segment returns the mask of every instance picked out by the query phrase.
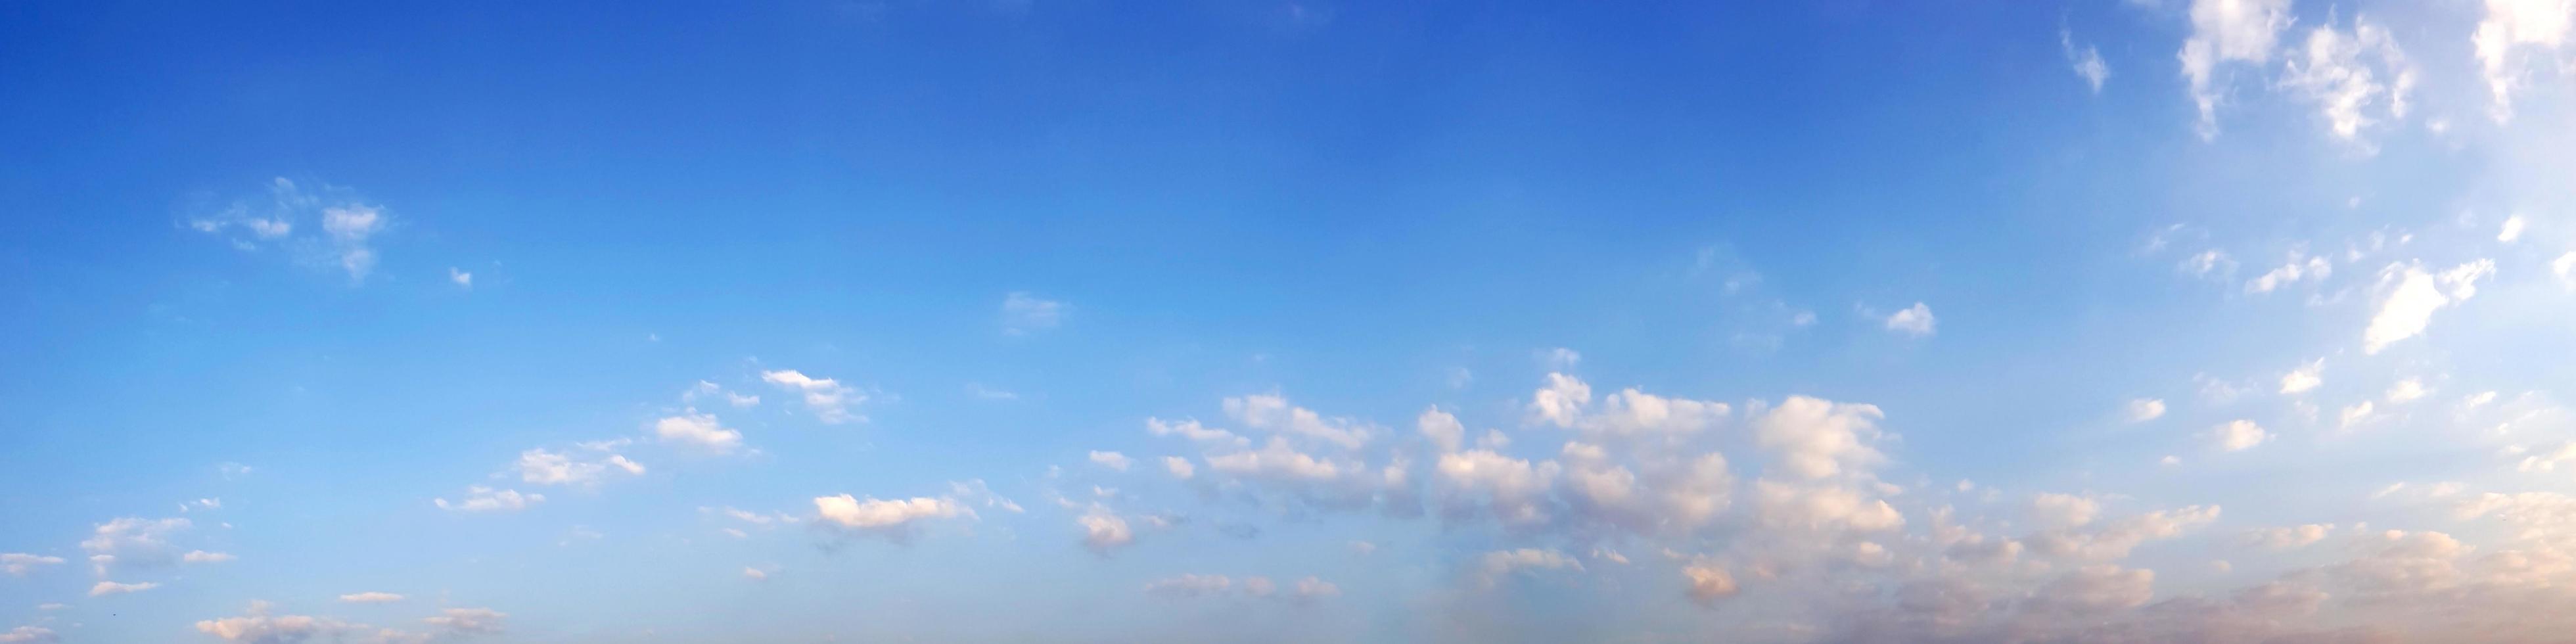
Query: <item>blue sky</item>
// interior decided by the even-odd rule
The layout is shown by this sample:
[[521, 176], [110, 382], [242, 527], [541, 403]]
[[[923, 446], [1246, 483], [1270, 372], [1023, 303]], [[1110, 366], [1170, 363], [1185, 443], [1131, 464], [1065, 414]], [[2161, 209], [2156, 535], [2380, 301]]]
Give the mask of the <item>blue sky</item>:
[[710, 5], [175, 6], [157, 3], [17, 3], [0, 8], [0, 481], [0, 642], [1403, 641], [2550, 641], [2576, 626], [2576, 306], [2575, 7], [2564, 0], [2340, 3], [2250, 0], [1945, 3], [1144, 3], [891, 0]]

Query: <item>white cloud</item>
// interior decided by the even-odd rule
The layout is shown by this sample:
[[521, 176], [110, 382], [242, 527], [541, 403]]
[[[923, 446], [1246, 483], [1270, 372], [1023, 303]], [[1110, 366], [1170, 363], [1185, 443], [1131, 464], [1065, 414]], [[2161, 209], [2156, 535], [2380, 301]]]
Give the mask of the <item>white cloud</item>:
[[863, 416], [854, 414], [850, 409], [868, 402], [869, 396], [833, 379], [812, 377], [795, 370], [763, 371], [761, 379], [781, 388], [800, 393], [807, 409], [815, 414], [819, 421], [829, 424], [868, 420]]
[[755, 581], [766, 581], [769, 577], [771, 573], [761, 569], [753, 567], [746, 567], [741, 570], [741, 576], [747, 579]]
[[2162, 417], [2166, 412], [2166, 406], [2163, 400], [2150, 398], [2141, 398], [2129, 401], [2125, 408], [2124, 416], [2128, 421], [2133, 423], [2150, 421]]
[[138, 592], [153, 589], [160, 585], [156, 582], [122, 583], [110, 581], [101, 581], [93, 585], [88, 594], [92, 597], [97, 597]]
[[2299, 526], [2252, 529], [2245, 533], [2244, 540], [2247, 544], [2274, 550], [2284, 550], [2298, 548], [2316, 543], [2326, 538], [2335, 527], [2331, 524], [2308, 524]]
[[[1688, 584], [1687, 595], [1697, 603], [1712, 606], [1719, 601], [1737, 594], [1738, 587], [1732, 575], [1724, 569], [1713, 565], [1694, 565], [1684, 567], [1681, 572]], [[2098, 78], [2094, 83], [2098, 91], [2099, 82]]]
[[587, 485], [597, 483], [612, 471], [621, 471], [631, 475], [642, 475], [646, 468], [621, 455], [608, 454], [598, 459], [577, 459], [570, 455], [538, 448], [524, 451], [516, 466], [524, 482], [557, 485]]
[[2331, 275], [2331, 264], [2323, 256], [2307, 256], [2301, 251], [2293, 251], [2286, 264], [2245, 283], [2245, 292], [2249, 294], [2267, 293], [2282, 287], [2306, 280], [2322, 280]]
[[761, 400], [759, 396], [731, 391], [714, 382], [701, 380], [691, 388], [682, 392], [681, 399], [683, 403], [694, 404], [703, 399], [721, 399], [732, 407], [741, 408], [757, 406]]
[[2217, 278], [2232, 274], [2237, 266], [2237, 262], [2224, 252], [2212, 249], [2190, 256], [2177, 265], [2178, 271], [2197, 277], [2208, 279]]
[[2408, 98], [2416, 81], [2417, 71], [2386, 30], [2363, 18], [2356, 18], [2351, 32], [2342, 32], [2325, 25], [2311, 31], [2301, 55], [2292, 55], [2284, 72], [2283, 85], [2319, 105], [2321, 112], [2337, 136], [2348, 141], [2357, 141], [2362, 130], [2383, 119], [2402, 119], [2408, 111]]
[[84, 551], [89, 552], [97, 575], [105, 577], [112, 566], [147, 568], [164, 566], [180, 562], [182, 553], [170, 542], [175, 535], [191, 528], [193, 524], [185, 518], [147, 519], [126, 516], [95, 526], [92, 536], [80, 543]]
[[266, 602], [253, 602], [247, 615], [199, 621], [193, 625], [197, 631], [224, 641], [242, 644], [292, 644], [312, 640], [316, 638], [352, 632], [357, 626], [331, 619], [297, 615], [271, 615]]
[[60, 557], [39, 555], [24, 553], [0, 553], [0, 571], [15, 576], [23, 576], [37, 566], [58, 565], [65, 563], [64, 559]]
[[907, 543], [914, 531], [913, 524], [924, 520], [974, 516], [974, 511], [949, 498], [917, 497], [907, 499], [881, 500], [872, 497], [862, 500], [847, 494], [813, 498], [819, 520], [852, 531], [878, 535], [896, 543]]
[[1219, 594], [1233, 587], [1232, 578], [1222, 575], [1183, 574], [1178, 576], [1154, 580], [1144, 585], [1144, 593], [1169, 597], [1195, 597]]
[[1002, 401], [1017, 400], [1021, 397], [1015, 392], [993, 388], [977, 383], [969, 383], [964, 387], [970, 395], [980, 399]]
[[2471, 39], [2492, 96], [2491, 114], [2500, 121], [2510, 118], [2514, 91], [2523, 83], [2520, 60], [2513, 55], [2517, 47], [2530, 46], [2554, 52], [2564, 44], [2576, 19], [2576, 3], [2568, 0], [2484, 0], [2485, 13]]
[[[2425, 272], [2420, 266], [2395, 264], [2382, 271], [2379, 307], [2364, 332], [2364, 352], [2373, 355], [2390, 344], [2419, 335], [2426, 329], [2435, 311], [2468, 299], [2474, 295], [2476, 282], [2492, 274], [2494, 266], [2491, 260], [2480, 259], [2443, 272], [2438, 276]], [[2446, 294], [2442, 286], [2449, 286], [2450, 292]]]
[[363, 592], [339, 595], [338, 600], [345, 603], [375, 604], [399, 602], [405, 599], [404, 595], [386, 592], [369, 591]]
[[1536, 352], [1538, 360], [1544, 368], [1554, 371], [1563, 371], [1572, 369], [1580, 363], [1582, 356], [1578, 351], [1568, 348], [1556, 347]]
[[2252, 448], [2270, 439], [2272, 435], [2250, 420], [2236, 420], [2214, 427], [2207, 436], [2213, 446], [2224, 451], [2239, 451]]
[[1232, 444], [1239, 447], [1249, 445], [1248, 439], [1222, 429], [1207, 427], [1195, 420], [1165, 421], [1158, 418], [1147, 418], [1147, 427], [1149, 434], [1156, 436], [1178, 435], [1195, 442]]
[[1883, 461], [1885, 457], [1869, 444], [1880, 436], [1875, 423], [1885, 415], [1874, 405], [1841, 403], [1803, 396], [1791, 396], [1753, 421], [1757, 445], [1776, 454], [1777, 466], [1787, 474], [1804, 479], [1821, 479], [1849, 471], [1864, 472]]
[[471, 288], [473, 280], [473, 274], [451, 266], [448, 270], [449, 278], [451, 282], [462, 288]]
[[1126, 471], [1131, 466], [1131, 460], [1119, 452], [1111, 451], [1095, 451], [1089, 451], [1088, 460], [1093, 464], [1121, 472]]
[[2373, 418], [2375, 407], [2374, 403], [2365, 400], [2350, 406], [2345, 407], [2339, 414], [2338, 427], [2347, 429], [2368, 421]]
[[2286, 395], [2302, 394], [2313, 390], [2322, 384], [2321, 375], [2323, 358], [2305, 364], [2283, 375], [2280, 380], [2279, 393]]
[[1176, 479], [1188, 480], [1194, 477], [1196, 468], [1189, 460], [1183, 457], [1163, 457], [1163, 462], [1167, 471]]
[[1538, 570], [1583, 570], [1583, 565], [1559, 551], [1548, 549], [1521, 548], [1521, 549], [1487, 552], [1479, 558], [1482, 583], [1489, 587], [1499, 582], [1502, 577], [1523, 571]]
[[1427, 409], [1417, 417], [1417, 427], [1419, 432], [1433, 443], [1442, 452], [1454, 452], [1461, 448], [1466, 430], [1462, 423], [1453, 415], [1443, 411], [1435, 406]]
[[2091, 523], [2100, 511], [2099, 502], [2091, 498], [2058, 493], [2044, 493], [2036, 495], [2031, 501], [2029, 509], [2033, 522], [2041, 527], [2059, 529], [2079, 527]]
[[443, 498], [434, 499], [434, 505], [442, 509], [463, 512], [517, 511], [546, 500], [543, 494], [525, 494], [509, 489], [496, 489], [480, 485], [468, 487], [466, 499], [453, 503]]
[[1116, 550], [1134, 544], [1135, 536], [1133, 530], [1125, 519], [1110, 512], [1105, 507], [1096, 506], [1076, 520], [1083, 533], [1082, 544], [1094, 553], [1106, 557]]
[[1529, 460], [1515, 459], [1489, 450], [1473, 450], [1442, 455], [1435, 464], [1435, 471], [1448, 497], [1447, 502], [1454, 512], [1471, 507], [1474, 501], [1483, 500], [1500, 521], [1513, 525], [1539, 524], [1549, 518], [1545, 508], [1546, 494], [1561, 471], [1561, 466], [1551, 461], [1533, 465]]
[[228, 553], [193, 550], [182, 555], [182, 563], [223, 563], [233, 561], [238, 557]]
[[2413, 401], [2425, 397], [2430, 393], [2418, 378], [2407, 378], [2394, 383], [2385, 394], [2386, 400], [2393, 404], [2400, 404]]
[[2499, 242], [2508, 243], [2516, 242], [2524, 232], [2526, 225], [2526, 221], [2521, 215], [2517, 214], [2508, 217], [2502, 224], [2496, 238]]
[[712, 414], [699, 413], [692, 409], [680, 415], [665, 417], [656, 421], [654, 425], [655, 434], [663, 441], [682, 443], [713, 454], [729, 454], [741, 445], [742, 435], [739, 431], [722, 427], [718, 418]]
[[2276, 49], [2279, 33], [2290, 24], [2290, 0], [2192, 0], [2188, 13], [2192, 31], [2177, 55], [2200, 115], [2196, 129], [2205, 140], [2217, 134], [2216, 109], [2222, 98], [2223, 85], [2216, 75], [2220, 65], [2231, 62], [2244, 62], [2259, 66], [2267, 64]]
[[1222, 405], [1228, 414], [1247, 427], [1315, 439], [1347, 449], [1357, 449], [1367, 441], [1371, 433], [1369, 428], [1347, 418], [1326, 418], [1309, 409], [1290, 405], [1283, 397], [1276, 395], [1252, 395], [1226, 398]]
[[1001, 306], [1002, 325], [1006, 334], [1015, 335], [1025, 335], [1033, 332], [1056, 328], [1069, 311], [1070, 307], [1062, 302], [1040, 298], [1027, 292], [1012, 292], [1007, 295]]
[[323, 226], [336, 250], [340, 266], [354, 279], [362, 279], [372, 270], [377, 260], [373, 248], [369, 246], [369, 239], [384, 229], [389, 219], [380, 207], [352, 203], [323, 209], [322, 214]]
[[2077, 76], [2085, 81], [2092, 92], [2098, 94], [2110, 74], [2110, 70], [2096, 48], [2090, 43], [2079, 48], [2073, 41], [2071, 31], [2062, 27], [2060, 33], [2061, 48], [2072, 70]]
[[1925, 303], [1917, 302], [1913, 306], [1896, 312], [1885, 319], [1885, 329], [1914, 337], [1926, 337], [1935, 334], [1937, 321], [1932, 312]]
[[2551, 272], [2564, 284], [2570, 288], [2576, 288], [2576, 251], [2572, 251], [2555, 258], [2550, 264]]
[[504, 621], [508, 614], [486, 608], [448, 608], [442, 610], [440, 615], [424, 618], [422, 622], [435, 626], [452, 635], [484, 635], [499, 634], [504, 631]]

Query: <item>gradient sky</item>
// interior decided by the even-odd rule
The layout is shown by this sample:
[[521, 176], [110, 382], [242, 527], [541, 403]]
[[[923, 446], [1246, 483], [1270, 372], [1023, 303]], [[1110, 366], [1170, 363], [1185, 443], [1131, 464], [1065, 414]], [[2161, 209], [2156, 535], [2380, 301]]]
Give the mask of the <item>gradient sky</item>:
[[772, 3], [305, 3], [17, 2], [0, 4], [0, 643], [91, 642], [2553, 642], [2576, 626], [2576, 156], [2576, 4], [2566, 0], [2107, 0], [2020, 2], [793, 1]]

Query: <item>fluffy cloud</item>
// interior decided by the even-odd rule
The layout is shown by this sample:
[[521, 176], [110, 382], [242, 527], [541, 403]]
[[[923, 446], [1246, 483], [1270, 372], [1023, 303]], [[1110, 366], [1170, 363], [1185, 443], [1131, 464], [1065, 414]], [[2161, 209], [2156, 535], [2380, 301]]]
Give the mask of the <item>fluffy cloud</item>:
[[61, 641], [59, 635], [51, 629], [39, 626], [27, 625], [16, 627], [8, 631], [0, 632], [0, 644], [53, 644]]
[[[1300, 604], [1339, 595], [1341, 591], [1337, 585], [1311, 576], [1298, 580], [1284, 593], [1279, 592], [1277, 583], [1267, 577], [1251, 576], [1243, 579], [1239, 586], [1241, 595], [1257, 599], [1274, 599]], [[1144, 592], [1150, 595], [1169, 598], [1195, 598], [1221, 596], [1239, 587], [1234, 579], [1224, 575], [1184, 574], [1148, 582], [1144, 587]]]
[[2364, 353], [2375, 354], [2390, 344], [2422, 334], [2435, 311], [2471, 298], [2476, 293], [2476, 282], [2492, 274], [2495, 267], [2491, 260], [2480, 259], [2448, 270], [2437, 276], [2411, 264], [2393, 264], [2381, 273], [2381, 292], [2377, 312], [2370, 321], [2364, 333]]
[[2308, 524], [2297, 526], [2252, 529], [2245, 534], [2244, 541], [2250, 545], [2276, 550], [2284, 550], [2302, 547], [2322, 541], [2336, 527], [2330, 524]]
[[813, 498], [820, 525], [880, 536], [894, 543], [907, 543], [911, 537], [915, 524], [924, 520], [974, 516], [974, 511], [948, 497], [916, 497], [908, 499], [881, 500], [872, 497], [862, 500], [847, 494]]
[[373, 604], [398, 602], [404, 600], [405, 596], [393, 593], [369, 591], [364, 592], [340, 595], [337, 600], [346, 603], [354, 603]]
[[1440, 410], [1436, 406], [1426, 410], [1416, 418], [1417, 430], [1443, 452], [1454, 452], [1459, 450], [1464, 439], [1466, 429], [1455, 416]]
[[1517, 573], [1536, 570], [1583, 570], [1581, 563], [1559, 551], [1548, 549], [1524, 548], [1520, 549], [1488, 552], [1478, 558], [1478, 570], [1482, 583], [1489, 587], [1499, 582], [1503, 577]]
[[2062, 51], [2073, 72], [2087, 83], [2092, 92], [2099, 94], [2110, 73], [2109, 68], [2095, 47], [2089, 44], [2079, 47], [2074, 41], [2070, 30], [2061, 28], [2060, 33], [2060, 42]]
[[182, 558], [181, 551], [171, 543], [174, 536], [191, 528], [192, 522], [183, 518], [148, 519], [125, 517], [96, 525], [91, 537], [81, 542], [83, 550], [90, 553], [97, 574], [104, 577], [112, 567], [152, 568], [178, 563]]
[[1912, 306], [1889, 315], [1885, 320], [1884, 325], [1887, 330], [1914, 337], [1925, 337], [1933, 335], [1936, 331], [1937, 319], [1925, 303], [1917, 302]]
[[197, 631], [224, 641], [245, 644], [291, 644], [328, 636], [354, 632], [358, 626], [332, 619], [298, 615], [271, 615], [267, 602], [253, 602], [247, 615], [195, 622], [194, 626]]
[[2250, 420], [2239, 419], [2215, 427], [2205, 436], [2216, 449], [2230, 452], [2248, 449], [2259, 445], [2270, 439], [2272, 435]]
[[2290, 24], [2290, 0], [2192, 0], [2188, 13], [2192, 31], [2177, 55], [2200, 115], [2197, 128], [2203, 139], [2216, 136], [2216, 108], [2222, 97], [2223, 87], [2217, 75], [2222, 64], [2240, 62], [2260, 66], [2269, 62], [2277, 46], [2279, 33]]
[[1870, 443], [1880, 437], [1876, 422], [1885, 416], [1874, 405], [1841, 403], [1803, 396], [1792, 396], [1752, 421], [1759, 446], [1774, 453], [1778, 469], [1783, 473], [1802, 479], [1820, 479], [1855, 470], [1865, 471], [1886, 459]]
[[2328, 25], [2312, 29], [2301, 52], [2291, 57], [2282, 80], [2283, 85], [2318, 105], [2334, 134], [2346, 140], [2356, 140], [2363, 129], [2381, 121], [2406, 117], [2409, 97], [2417, 78], [2417, 71], [2386, 30], [2366, 19], [2356, 18], [2351, 31], [2339, 31]]
[[830, 425], [854, 421], [864, 422], [866, 418], [851, 411], [852, 408], [863, 404], [869, 400], [869, 396], [830, 378], [814, 378], [795, 370], [763, 371], [761, 376], [764, 381], [783, 389], [800, 394], [805, 407], [820, 421]]
[[692, 409], [678, 415], [661, 418], [654, 423], [653, 430], [662, 441], [680, 443], [712, 454], [728, 454], [739, 448], [742, 442], [742, 434], [736, 430], [723, 427], [717, 417], [712, 414], [699, 413]]
[[2497, 241], [2510, 244], [2516, 242], [2521, 236], [2526, 228], [2527, 222], [2520, 214], [2510, 216], [2501, 223], [2497, 237]]
[[2319, 359], [2306, 364], [2283, 375], [2280, 381], [2279, 393], [2287, 395], [2301, 394], [2313, 390], [2322, 384], [2321, 375], [2323, 359]]
[[1246, 427], [1312, 439], [1347, 449], [1356, 449], [1366, 442], [1371, 434], [1370, 428], [1347, 418], [1327, 418], [1308, 409], [1291, 405], [1280, 395], [1252, 395], [1225, 399], [1223, 406], [1228, 414]]
[[507, 614], [487, 608], [446, 608], [438, 615], [421, 620], [451, 635], [490, 635], [503, 633]]
[[[283, 177], [271, 179], [265, 200], [238, 199], [219, 211], [191, 218], [187, 226], [202, 233], [228, 237], [235, 247], [249, 252], [280, 245], [296, 253], [303, 263], [343, 271], [354, 281], [362, 281], [378, 263], [372, 240], [390, 227], [393, 217], [381, 206], [361, 203], [349, 189], [324, 184], [311, 190]], [[322, 235], [297, 235], [299, 221], [320, 223]]]
[[602, 457], [577, 459], [572, 455], [540, 449], [524, 451], [516, 466], [524, 482], [557, 485], [586, 485], [596, 483], [613, 471], [621, 471], [631, 475], [641, 475], [646, 471], [643, 466], [619, 454], [606, 454]]
[[1087, 459], [1092, 463], [1099, 466], [1122, 472], [1127, 470], [1131, 464], [1131, 460], [1119, 452], [1109, 451], [1090, 451]]
[[1133, 530], [1125, 519], [1109, 511], [1104, 507], [1094, 506], [1092, 510], [1077, 518], [1077, 523], [1083, 533], [1082, 544], [1094, 553], [1105, 557], [1117, 550], [1134, 543], [1135, 537]]
[[2245, 283], [2244, 291], [2249, 294], [2268, 293], [2281, 287], [2291, 285], [2304, 280], [2323, 280], [2332, 274], [2331, 265], [2323, 256], [2306, 256], [2303, 251], [2293, 251], [2286, 264]]
[[1721, 600], [1735, 595], [1738, 591], [1737, 584], [1731, 574], [1725, 569], [1711, 565], [1695, 565], [1684, 567], [1681, 572], [1688, 584], [1687, 595], [1693, 600], [1703, 605], [1712, 605]]
[[1156, 418], [1147, 418], [1148, 433], [1155, 436], [1168, 436], [1177, 435], [1196, 442], [1220, 444], [1230, 444], [1240, 447], [1249, 445], [1248, 439], [1225, 430], [1207, 427], [1194, 420], [1166, 421]]
[[461, 501], [452, 503], [444, 498], [434, 499], [434, 505], [442, 509], [461, 512], [480, 512], [517, 511], [545, 500], [544, 494], [525, 494], [509, 489], [497, 489], [478, 485], [468, 487], [466, 497]]
[[2056, 493], [2042, 493], [2034, 497], [2029, 504], [2029, 511], [2034, 523], [2042, 527], [2063, 529], [2083, 526], [2093, 521], [2100, 511], [2099, 501], [2086, 497]]
[[2166, 412], [2166, 405], [2163, 400], [2150, 398], [2132, 399], [2126, 406], [2123, 415], [2130, 422], [2145, 422], [2162, 417]]

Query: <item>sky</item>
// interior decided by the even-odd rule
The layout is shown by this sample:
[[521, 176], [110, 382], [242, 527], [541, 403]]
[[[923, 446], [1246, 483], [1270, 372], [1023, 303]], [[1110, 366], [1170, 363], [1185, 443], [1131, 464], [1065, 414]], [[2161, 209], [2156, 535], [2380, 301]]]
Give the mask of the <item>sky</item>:
[[1455, 2], [968, 0], [208, 5], [113, 1], [0, 3], [0, 643], [115, 642], [2561, 642], [2576, 629], [2576, 70], [2576, 4], [2566, 0], [2045, 0], [2026, 2]]

